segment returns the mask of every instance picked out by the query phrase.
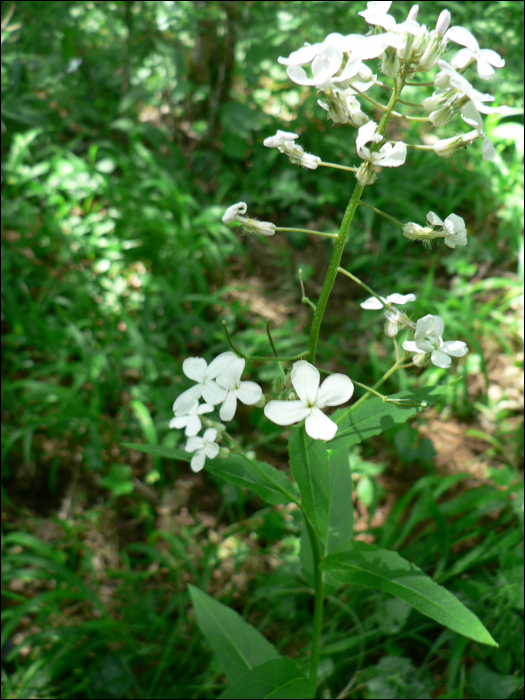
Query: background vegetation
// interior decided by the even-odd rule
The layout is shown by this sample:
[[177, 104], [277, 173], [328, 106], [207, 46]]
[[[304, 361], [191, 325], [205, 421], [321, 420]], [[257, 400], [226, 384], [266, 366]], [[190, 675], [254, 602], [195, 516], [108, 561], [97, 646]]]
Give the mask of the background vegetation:
[[[220, 223], [225, 207], [246, 200], [251, 214], [278, 224], [336, 231], [352, 186], [352, 176], [300, 170], [261, 143], [278, 128], [300, 132], [303, 147], [328, 161], [354, 164], [354, 134], [327, 121], [312, 92], [291, 84], [276, 58], [332, 32], [364, 32], [360, 2], [19, 2], [2, 4], [2, 580], [3, 600], [2, 673], [4, 698], [207, 698], [219, 696], [225, 679], [196, 626], [185, 585], [193, 583], [238, 610], [289, 656], [309, 646], [309, 592], [299, 565], [299, 524], [292, 509], [265, 508], [254, 495], [223, 484], [209, 474], [120, 447], [125, 441], [177, 446], [183, 435], [168, 428], [173, 400], [182, 389], [181, 362], [188, 354], [211, 357], [227, 348], [221, 324], [224, 319], [240, 347], [254, 354], [266, 354], [265, 322], [270, 321], [281, 352], [292, 354], [304, 349], [310, 309], [301, 305], [297, 269], [302, 267], [309, 297], [316, 298], [327, 264], [329, 243], [297, 234], [266, 239], [241, 237]], [[471, 351], [450, 373], [434, 367], [394, 378], [389, 392], [420, 384], [446, 383], [445, 399], [414, 422], [374, 439], [351, 454], [358, 536], [400, 551], [460, 597], [478, 615], [501, 646], [495, 651], [443, 630], [400, 601], [356, 587], [327, 600], [322, 655], [323, 697], [400, 698], [518, 698], [523, 684], [523, 488], [522, 484], [523, 254], [523, 3], [478, 1], [423, 3], [421, 21], [431, 25], [443, 8], [507, 61], [486, 90], [515, 109], [511, 117], [488, 116], [485, 127], [498, 152], [495, 161], [484, 163], [477, 145], [446, 160], [416, 151], [402, 176], [386, 169], [365, 199], [401, 220], [422, 222], [429, 209], [444, 217], [454, 211], [466, 219], [470, 240], [466, 249], [423, 249], [406, 241], [392, 225], [361, 208], [347, 246], [348, 268], [381, 293], [416, 292], [415, 314], [439, 313], [451, 337], [467, 341]], [[376, 314], [361, 311], [362, 291], [345, 280], [336, 285], [319, 350], [319, 363], [371, 384], [386, 371], [392, 356]], [[240, 410], [233, 429], [247, 447], [277, 466], [287, 463], [279, 428], [261, 420], [260, 410]], [[267, 365], [254, 368], [268, 386], [277, 370]], [[396, 2], [392, 12], [401, 20], [412, 3]]]

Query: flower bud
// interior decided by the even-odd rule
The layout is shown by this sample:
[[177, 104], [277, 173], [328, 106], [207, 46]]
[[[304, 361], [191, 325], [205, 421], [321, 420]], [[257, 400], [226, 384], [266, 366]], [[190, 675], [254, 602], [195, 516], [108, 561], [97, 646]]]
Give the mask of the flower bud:
[[275, 224], [268, 222], [260, 222], [256, 220], [252, 219], [247, 219], [245, 223], [245, 232], [250, 233], [261, 234], [267, 236], [271, 236], [275, 234]]
[[403, 226], [403, 235], [407, 238], [411, 240], [416, 240], [430, 243], [433, 238], [432, 233], [434, 228], [430, 227], [423, 227], [413, 222], [409, 222]]
[[400, 61], [396, 51], [396, 50], [389, 48], [384, 53], [381, 65], [381, 72], [388, 77], [395, 78], [398, 74], [400, 66]]
[[398, 334], [399, 328], [398, 324], [394, 322], [387, 320], [386, 319], [384, 326], [384, 331], [387, 336], [391, 338], [393, 338]]
[[412, 358], [413, 363], [418, 367], [423, 367], [427, 365], [430, 359], [430, 354], [428, 353], [416, 353]]
[[436, 25], [435, 29], [436, 33], [439, 37], [443, 37], [447, 30], [450, 24], [451, 17], [451, 13], [447, 10], [443, 10], [439, 16]]
[[407, 19], [407, 21], [413, 21], [417, 20], [418, 13], [419, 9], [419, 5], [413, 5], [409, 12]]
[[442, 89], [447, 89], [450, 85], [450, 77], [445, 71], [441, 71], [437, 73], [437, 74], [434, 80], [435, 87]]
[[355, 176], [359, 183], [363, 186], [372, 184], [376, 181], [377, 177], [374, 167], [371, 162], [364, 162], [359, 168]]
[[297, 397], [294, 391], [290, 391], [287, 396], [287, 400], [292, 401], [297, 400]]
[[434, 36], [429, 43], [419, 62], [419, 69], [425, 71], [430, 71], [435, 67], [438, 61], [442, 56], [445, 50], [445, 44], [438, 38]]
[[224, 459], [229, 456], [230, 452], [230, 449], [226, 447], [220, 447], [218, 455], [219, 460], [220, 459]]
[[438, 140], [433, 146], [434, 152], [441, 157], [448, 157], [453, 153], [460, 148], [464, 148], [470, 143], [480, 136], [480, 133], [476, 130], [460, 135], [446, 139]]
[[257, 403], [253, 404], [258, 408], [262, 408], [265, 406], [266, 402], [266, 398], [263, 394]]

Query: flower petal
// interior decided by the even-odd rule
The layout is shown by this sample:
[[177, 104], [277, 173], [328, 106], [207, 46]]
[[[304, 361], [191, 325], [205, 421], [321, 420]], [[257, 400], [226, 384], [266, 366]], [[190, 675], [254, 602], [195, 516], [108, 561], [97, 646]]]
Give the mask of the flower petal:
[[305, 86], [311, 86], [315, 85], [315, 79], [309, 78], [305, 70], [301, 66], [295, 65], [289, 65], [286, 72], [291, 80], [297, 84]]
[[441, 350], [451, 356], [458, 357], [462, 357], [468, 352], [468, 348], [467, 344], [462, 341], [445, 341], [442, 346]]
[[337, 424], [329, 418], [318, 408], [314, 408], [311, 413], [306, 419], [305, 424], [306, 433], [313, 439], [327, 441], [332, 439], [336, 434], [338, 430]]
[[213, 411], [214, 409], [213, 405], [211, 405], [204, 403], [197, 407], [196, 412], [197, 414], [201, 415], [205, 413], [209, 413]]
[[207, 363], [203, 358], [197, 357], [191, 357], [185, 359], [182, 366], [183, 373], [190, 379], [196, 382], [202, 382], [204, 378], [207, 367]]
[[427, 215], [426, 218], [428, 222], [429, 223], [434, 226], [442, 226], [443, 222], [434, 212], [430, 211]]
[[172, 418], [169, 423], [169, 429], [180, 429], [185, 428], [188, 423], [189, 415], [182, 415], [184, 416], [176, 417]]
[[173, 411], [178, 416], [187, 415], [194, 405], [196, 400], [197, 400], [201, 397], [203, 388], [202, 384], [198, 384], [192, 387], [191, 387], [177, 397], [173, 404]]
[[419, 349], [415, 341], [411, 341], [405, 340], [402, 345], [402, 348], [408, 352], [412, 352], [417, 353], [419, 352]]
[[189, 437], [198, 435], [199, 432], [202, 426], [201, 420], [196, 414], [187, 416], [187, 422], [186, 426], [185, 435]]
[[307, 405], [313, 406], [316, 402], [320, 379], [320, 373], [314, 366], [306, 361], [302, 360], [294, 363], [291, 374], [291, 381], [300, 399]]
[[496, 68], [503, 68], [505, 65], [505, 60], [496, 52], [492, 50], [488, 49], [484, 49], [479, 52], [480, 58]]
[[209, 443], [205, 446], [204, 450], [205, 456], [211, 459], [215, 458], [218, 454], [220, 449], [218, 444], [213, 442], [214, 443]]
[[417, 320], [416, 327], [416, 340], [419, 336], [423, 337], [427, 335], [434, 330], [434, 316], [431, 314], [427, 314], [427, 315]]
[[407, 147], [405, 143], [401, 142], [397, 142], [393, 147], [389, 142], [383, 145], [378, 153], [373, 154], [373, 162], [383, 167], [399, 167], [405, 163], [407, 154]]
[[444, 322], [443, 320], [440, 316], [436, 315], [434, 317], [433, 315], [434, 322], [434, 326], [433, 330], [438, 336], [442, 337], [444, 330]]
[[203, 449], [204, 445], [204, 441], [202, 437], [190, 437], [187, 441], [185, 447], [185, 452], [193, 452]]
[[447, 39], [457, 44], [465, 47], [469, 49], [474, 53], [479, 52], [479, 46], [478, 42], [471, 32], [460, 26], [454, 26], [449, 28], [446, 34]]
[[242, 358], [236, 358], [227, 365], [222, 375], [216, 379], [218, 385], [228, 390], [236, 390], [240, 383], [240, 379], [245, 366], [245, 360]]
[[489, 63], [489, 62], [484, 60], [480, 57], [478, 57], [477, 64], [477, 69], [478, 75], [481, 79], [486, 80], [490, 79], [495, 73], [494, 69]]
[[496, 155], [496, 152], [492, 143], [487, 137], [485, 137], [482, 144], [482, 156], [484, 160], [489, 161], [494, 159]]
[[196, 473], [202, 470], [206, 459], [205, 455], [204, 450], [197, 452], [192, 458], [190, 465], [192, 471]]
[[441, 368], [449, 368], [451, 364], [451, 359], [446, 353], [442, 351], [437, 349], [433, 349], [431, 355], [431, 360], [434, 365]]
[[237, 359], [237, 356], [234, 352], [228, 351], [218, 355], [210, 364], [206, 372], [206, 377], [210, 379], [214, 379], [223, 373], [231, 362]]
[[220, 409], [220, 416], [221, 420], [227, 422], [232, 420], [235, 414], [237, 406], [237, 397], [233, 391], [228, 391]]
[[213, 379], [208, 379], [204, 385], [202, 385], [202, 396], [207, 404], [216, 405], [222, 402], [226, 395], [226, 389], [220, 387]]
[[248, 405], [253, 405], [258, 402], [262, 395], [262, 390], [260, 386], [256, 383], [252, 381], [244, 381], [240, 383], [240, 387], [236, 392], [237, 397], [243, 404]]
[[311, 62], [315, 57], [319, 51], [320, 47], [320, 44], [316, 44], [312, 45], [307, 45], [302, 47], [296, 51], [292, 52], [288, 58], [279, 57], [278, 62], [283, 65], [290, 66], [301, 66]]
[[327, 406], [336, 406], [347, 402], [352, 396], [354, 392], [354, 385], [348, 376], [336, 373], [327, 377], [321, 385], [318, 392], [316, 405], [320, 408]]
[[458, 51], [451, 59], [451, 65], [455, 68], [460, 70], [464, 69], [473, 57], [473, 53], [469, 49], [465, 48]]
[[[371, 297], [360, 304], [361, 308], [368, 310], [379, 310], [385, 307], [376, 297]], [[382, 298], [385, 303], [388, 301], [386, 299]]]
[[214, 442], [217, 438], [218, 433], [216, 429], [214, 428], [210, 428], [205, 431], [205, 432], [203, 436], [203, 441], [209, 443]]
[[301, 401], [289, 401], [271, 400], [264, 408], [264, 413], [267, 418], [278, 425], [284, 426], [294, 424], [304, 420], [310, 414], [311, 410]]
[[402, 305], [416, 300], [416, 295], [412, 294], [403, 295], [398, 293], [394, 293], [386, 297], [387, 302], [395, 304]]

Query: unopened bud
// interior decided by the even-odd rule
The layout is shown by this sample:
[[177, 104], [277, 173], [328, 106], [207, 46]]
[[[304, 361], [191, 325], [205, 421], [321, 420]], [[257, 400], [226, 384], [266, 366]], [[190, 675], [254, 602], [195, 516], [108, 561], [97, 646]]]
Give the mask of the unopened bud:
[[287, 400], [291, 401], [296, 400], [297, 400], [297, 397], [294, 391], [290, 391], [287, 396]]
[[381, 72], [388, 77], [395, 78], [398, 74], [400, 66], [400, 61], [396, 51], [396, 50], [389, 48], [384, 53], [381, 65]]
[[430, 354], [428, 353], [416, 353], [412, 358], [413, 363], [418, 367], [423, 367], [427, 365], [430, 359]]
[[439, 37], [443, 37], [447, 30], [450, 24], [451, 17], [451, 13], [447, 10], [443, 10], [439, 16], [436, 25], [435, 29], [436, 33]]
[[263, 394], [259, 400], [255, 405], [255, 407], [259, 408], [263, 408], [265, 406], [266, 402], [266, 398]]
[[434, 86], [440, 89], [447, 89], [450, 85], [450, 76], [443, 71], [439, 71], [434, 80]]
[[261, 234], [267, 236], [271, 236], [275, 234], [275, 224], [268, 222], [261, 222], [254, 219], [247, 219], [245, 225], [245, 231], [248, 233], [252, 233]]
[[403, 235], [407, 238], [411, 240], [415, 240], [424, 242], [430, 244], [433, 238], [433, 227], [423, 227], [413, 222], [409, 222], [403, 226]]
[[229, 456], [230, 452], [230, 449], [226, 447], [220, 447], [218, 455], [219, 460], [220, 459], [224, 459]]
[[418, 13], [419, 9], [419, 5], [413, 5], [409, 12], [407, 19], [407, 21], [413, 21], [417, 20]]
[[477, 130], [473, 130], [473, 131], [457, 136], [446, 139], [439, 140], [433, 145], [433, 149], [436, 154], [441, 157], [448, 157], [453, 153], [460, 148], [464, 148], [481, 135]]
[[384, 325], [384, 331], [387, 336], [391, 338], [393, 338], [398, 334], [399, 328], [398, 324], [394, 322], [387, 320]]

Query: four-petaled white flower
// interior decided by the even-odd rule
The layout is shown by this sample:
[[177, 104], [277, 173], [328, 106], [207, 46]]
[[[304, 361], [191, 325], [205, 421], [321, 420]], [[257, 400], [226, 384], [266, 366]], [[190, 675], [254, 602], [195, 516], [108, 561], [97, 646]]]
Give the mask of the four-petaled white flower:
[[444, 322], [440, 316], [434, 316], [430, 314], [418, 320], [416, 324], [415, 337], [415, 341], [404, 341], [403, 345], [403, 349], [409, 352], [417, 353], [416, 355], [431, 353], [431, 360], [434, 365], [441, 368], [448, 368], [451, 364], [451, 357], [463, 357], [468, 351], [468, 346], [463, 341], [443, 341]]
[[239, 202], [229, 207], [226, 211], [222, 218], [222, 223], [229, 224], [235, 221], [243, 224], [248, 232], [259, 233], [268, 236], [274, 235], [276, 226], [270, 222], [262, 222], [245, 217], [244, 216], [247, 210], [247, 204], [244, 202]]
[[274, 136], [266, 138], [263, 142], [264, 146], [270, 148], [277, 148], [282, 153], [288, 155], [290, 162], [301, 165], [309, 169], [316, 169], [322, 160], [317, 156], [306, 153], [303, 148], [294, 142], [298, 137], [295, 133], [278, 130]]
[[467, 246], [467, 233], [464, 220], [456, 214], [452, 214], [447, 217], [444, 222], [433, 212], [429, 212], [426, 217], [428, 222], [433, 226], [441, 227], [441, 232], [433, 232], [436, 237], [444, 237], [446, 245], [451, 248], [458, 246]]
[[213, 428], [207, 429], [202, 437], [198, 436], [190, 437], [187, 442], [185, 448], [185, 452], [195, 452], [191, 460], [190, 464], [192, 471], [197, 472], [201, 471], [207, 458], [214, 459], [219, 453], [219, 446], [215, 441], [217, 437], [217, 430]]
[[326, 441], [331, 440], [337, 432], [338, 426], [320, 410], [324, 407], [339, 405], [345, 403], [352, 397], [354, 390], [354, 385], [348, 376], [340, 374], [333, 374], [327, 377], [320, 387], [320, 373], [314, 366], [306, 361], [302, 360], [294, 363], [291, 374], [291, 382], [300, 400], [287, 401], [273, 400], [264, 407], [264, 413], [269, 420], [281, 426], [290, 425], [305, 420], [305, 428], [308, 435], [314, 439]]
[[175, 428], [180, 429], [185, 428], [185, 435], [189, 437], [196, 436], [199, 432], [201, 430], [202, 424], [200, 417], [201, 414], [212, 412], [214, 409], [213, 405], [205, 404], [200, 405], [197, 399], [192, 407], [187, 414], [173, 417], [168, 425], [170, 429]]
[[402, 142], [398, 142], [393, 146], [389, 143], [385, 143], [378, 152], [372, 153], [366, 144], [372, 141], [378, 143], [384, 138], [377, 133], [377, 122], [371, 121], [359, 128], [356, 143], [357, 152], [360, 158], [377, 166], [386, 167], [398, 167], [404, 164], [406, 159], [407, 149], [406, 145]]
[[425, 27], [420, 25], [416, 20], [417, 12], [412, 8], [406, 21], [399, 24], [397, 24], [394, 17], [388, 13], [392, 2], [384, 1], [371, 1], [367, 3], [367, 9], [358, 13], [359, 15], [363, 17], [368, 24], [381, 27], [388, 32], [394, 32], [400, 34], [408, 33], [415, 36], [419, 36], [426, 31]]
[[461, 49], [451, 58], [451, 65], [456, 68], [463, 70], [473, 61], [477, 61], [477, 69], [478, 75], [481, 79], [487, 80], [495, 74], [494, 68], [502, 68], [505, 64], [505, 60], [501, 58], [497, 52], [489, 49], [480, 49], [479, 44], [475, 37], [466, 29], [460, 26], [453, 26], [447, 32], [446, 37], [451, 41], [466, 48]]
[[[385, 298], [381, 297], [381, 299], [385, 305], [390, 304], [402, 305], [416, 300], [416, 296], [412, 293], [405, 295], [394, 293]], [[376, 297], [371, 297], [360, 304], [361, 308], [368, 310], [379, 310], [385, 307], [383, 305]]]
[[173, 410], [176, 416], [188, 415], [194, 405], [195, 401], [203, 397], [207, 404], [216, 405], [224, 400], [226, 391], [215, 382], [216, 377], [223, 373], [229, 363], [237, 358], [235, 353], [228, 351], [217, 356], [208, 366], [205, 360], [199, 357], [191, 357], [184, 360], [182, 370], [186, 376], [196, 382], [196, 385], [182, 393], [175, 401], [173, 405]]
[[238, 400], [247, 405], [254, 405], [259, 401], [262, 395], [262, 390], [260, 386], [254, 382], [250, 381], [241, 381], [241, 376], [245, 366], [245, 360], [241, 358], [231, 361], [227, 366], [224, 373], [216, 380], [218, 385], [225, 390], [226, 394], [223, 400], [220, 410], [220, 418], [224, 421], [229, 421], [233, 419], [236, 409]]
[[[465, 97], [472, 102], [478, 111], [484, 114], [490, 114], [497, 113], [506, 114], [510, 109], [506, 106], [502, 106], [493, 108], [484, 104], [484, 102], [491, 102], [495, 100], [494, 96], [485, 93], [481, 93], [472, 86], [469, 81], [444, 60], [438, 60], [438, 66], [448, 79], [450, 87], [454, 88]], [[444, 77], [437, 81], [443, 86]]]

